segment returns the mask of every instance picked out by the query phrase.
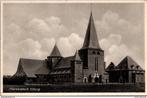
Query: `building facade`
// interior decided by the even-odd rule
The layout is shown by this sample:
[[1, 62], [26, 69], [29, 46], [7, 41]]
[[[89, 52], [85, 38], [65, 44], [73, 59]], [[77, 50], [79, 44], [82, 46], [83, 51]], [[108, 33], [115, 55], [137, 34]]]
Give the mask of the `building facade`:
[[115, 66], [113, 62], [110, 63], [106, 70], [109, 74], [109, 82], [118, 83], [145, 83], [144, 75], [145, 71], [130, 57], [128, 56], [126, 57], [116, 66]]

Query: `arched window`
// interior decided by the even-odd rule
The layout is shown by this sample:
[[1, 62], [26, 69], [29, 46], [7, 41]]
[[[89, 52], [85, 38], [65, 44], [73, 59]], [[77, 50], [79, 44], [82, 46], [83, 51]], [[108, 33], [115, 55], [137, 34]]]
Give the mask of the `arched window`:
[[84, 77], [83, 80], [84, 84], [85, 83], [89, 82], [87, 81], [87, 77]]

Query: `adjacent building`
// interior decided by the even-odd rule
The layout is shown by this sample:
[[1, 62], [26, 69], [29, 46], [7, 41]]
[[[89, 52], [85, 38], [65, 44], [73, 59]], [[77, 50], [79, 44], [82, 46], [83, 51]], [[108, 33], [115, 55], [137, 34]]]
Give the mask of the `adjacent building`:
[[116, 67], [112, 61], [106, 69], [106, 72], [110, 73], [109, 74], [109, 82], [122, 83], [143, 83], [145, 82], [144, 75], [145, 71], [131, 58], [131, 57], [127, 56], [117, 65]]

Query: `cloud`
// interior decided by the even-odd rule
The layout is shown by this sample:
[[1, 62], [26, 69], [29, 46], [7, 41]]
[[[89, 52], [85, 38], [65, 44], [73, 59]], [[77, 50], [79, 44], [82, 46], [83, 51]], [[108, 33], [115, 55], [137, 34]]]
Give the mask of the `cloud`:
[[61, 25], [61, 21], [60, 18], [54, 16], [50, 16], [52, 17], [46, 18], [46, 20], [50, 26], [52, 26]]
[[106, 54], [110, 51], [107, 50], [113, 45], [119, 45], [121, 42], [121, 35], [117, 34], [111, 34], [106, 38], [104, 38], [99, 41], [102, 48], [103, 49], [105, 50]]
[[41, 53], [41, 49], [40, 51], [41, 47], [41, 44], [37, 41], [33, 41], [35, 40], [29, 38], [27, 39], [22, 41], [15, 45], [17, 46], [15, 47], [17, 51], [15, 52], [21, 53], [23, 57], [24, 57], [27, 58], [25, 57], [32, 58], [36, 58], [34, 57], [40, 58], [42, 54]]
[[26, 24], [25, 29], [26, 29], [28, 33], [27, 32], [28, 37], [35, 38], [33, 39], [39, 40], [41, 38], [51, 38], [53, 37], [57, 39], [62, 36], [67, 36], [69, 33], [67, 29], [61, 22], [60, 18], [52, 16], [51, 17], [44, 19], [35, 18], [30, 21]]
[[107, 62], [111, 62], [112, 61], [116, 64], [118, 64], [120, 61], [121, 60], [125, 57], [128, 56], [130, 56], [130, 52], [126, 45], [122, 44], [120, 45], [113, 45], [110, 47], [109, 47], [108, 51], [109, 51], [108, 55], [106, 57]]
[[121, 42], [122, 37], [121, 36], [120, 34], [110, 34], [108, 38], [109, 41], [110, 39], [111, 43], [112, 44], [120, 44]]
[[144, 68], [144, 62], [142, 61], [144, 61], [141, 57], [137, 56], [140, 55], [140, 53], [139, 55], [140, 51], [136, 46], [129, 48], [125, 43], [124, 45], [121, 41], [121, 36], [117, 34], [111, 34], [106, 38], [104, 38], [100, 40], [100, 44], [102, 48], [103, 50], [104, 48], [105, 53], [105, 57], [106, 65], [107, 67], [109, 63], [112, 62], [117, 65], [123, 58], [127, 56], [131, 56], [134, 60]]
[[[15, 71], [17, 67], [19, 58], [24, 57], [22, 58], [40, 59], [44, 59], [49, 55], [53, 48], [55, 43], [55, 39], [58, 39], [59, 36], [63, 36], [68, 35], [67, 29], [61, 22], [60, 18], [52, 16], [45, 19], [38, 18], [34, 18], [32, 19], [22, 26], [18, 25], [15, 23], [11, 23], [4, 27], [4, 49], [3, 47], [4, 53], [4, 70], [6, 70], [4, 73], [9, 74], [14, 74]], [[8, 70], [12, 68], [13, 70], [8, 72], [7, 70]], [[14, 57], [11, 57], [12, 56]]]
[[83, 18], [79, 20], [75, 20], [73, 21], [73, 25], [70, 29], [70, 32], [74, 32], [78, 34], [80, 36], [84, 37], [85, 35], [85, 34], [88, 24], [89, 19], [87, 19], [83, 17]]
[[130, 56], [138, 63], [143, 67], [144, 67], [144, 37], [143, 24], [135, 24], [126, 19], [121, 17], [120, 15], [115, 12], [108, 10], [110, 11], [106, 11], [102, 17], [101, 20], [97, 20], [96, 23], [97, 31], [99, 36], [101, 37], [100, 44], [103, 50], [104, 48], [105, 52], [105, 59], [107, 63], [107, 65], [112, 61], [116, 64], [118, 64], [120, 60], [122, 60], [125, 56], [129, 55]]
[[[50, 29], [49, 33], [51, 34], [54, 34], [54, 39], [55, 38], [58, 39], [60, 37], [64, 36], [64, 37], [69, 35], [70, 34], [68, 28], [65, 28], [67, 27], [62, 24], [64, 23], [62, 23], [60, 18], [58, 17], [52, 16], [50, 17], [45, 19], [45, 20], [50, 28]], [[53, 36], [53, 35], [50, 35], [52, 36]]]
[[69, 41], [74, 49], [75, 50], [76, 50], [80, 49], [83, 43], [83, 38], [81, 38], [78, 34], [74, 33], [73, 33], [68, 37]]
[[[102, 19], [101, 20], [97, 20], [96, 23], [97, 30], [101, 35], [99, 36], [103, 37], [101, 38], [109, 36], [109, 34], [120, 34], [122, 36], [122, 40], [126, 45], [127, 43], [130, 44], [126, 41], [131, 40], [132, 40], [138, 43], [139, 43], [143, 40], [139, 40], [139, 42], [135, 40], [133, 40], [137, 38], [137, 36], [142, 37], [144, 35], [143, 30], [144, 30], [143, 27], [144, 27], [143, 24], [135, 24], [124, 18], [120, 17], [120, 15], [115, 12], [111, 11], [106, 11], [102, 17]], [[133, 43], [132, 45], [134, 45]]]
[[45, 58], [50, 55], [51, 52], [55, 44], [55, 39], [53, 38], [45, 38], [41, 40], [40, 43], [42, 45], [41, 50], [43, 51], [42, 58]]
[[[4, 29], [5, 33], [3, 34], [4, 36], [4, 44], [7, 43], [5, 44], [12, 42], [10, 43], [14, 43], [23, 39], [23, 37], [22, 37], [24, 33], [24, 30], [18, 25], [14, 23], [12, 23], [7, 26], [4, 25]], [[13, 37], [14, 35], [15, 37], [16, 38]]]
[[61, 37], [58, 41], [58, 45], [60, 50], [64, 57], [65, 55], [65, 57], [68, 56], [74, 55], [75, 51], [80, 49], [83, 43], [83, 38], [81, 38], [78, 34], [74, 33], [73, 32], [70, 36], [66, 37]]
[[22, 27], [14, 23], [12, 23], [6, 27], [8, 28], [6, 30], [5, 28], [4, 39], [4, 66], [4, 70], [13, 69], [12, 71], [5, 71], [4, 74], [14, 74], [14, 73], [16, 70], [18, 63], [19, 58], [24, 57], [22, 58], [40, 59], [44, 59], [48, 56], [49, 56], [55, 44], [56, 41], [58, 45], [60, 51], [63, 56], [69, 56], [74, 54], [76, 50], [78, 50], [81, 46], [83, 42], [83, 38], [81, 38], [78, 34], [74, 33], [69, 33], [67, 28], [63, 25], [60, 19], [60, 18], [52, 16], [44, 19], [34, 18], [26, 23], [25, 25], [24, 23], [24, 27]]
[[[3, 54], [4, 52], [4, 70], [6, 70], [6, 71], [3, 72], [9, 74], [10, 74], [14, 73], [17, 67], [19, 58], [40, 58], [42, 54], [40, 53], [42, 53], [40, 49], [41, 49], [41, 46], [39, 42], [37, 41], [35, 41], [31, 39], [27, 39], [20, 42], [16, 43], [9, 43], [9, 45], [4, 45]], [[10, 70], [7, 69], [12, 69]]]
[[25, 27], [27, 32], [27, 36], [36, 40], [40, 39], [40, 37], [43, 38], [41, 37], [50, 36], [52, 35], [49, 33], [50, 29], [45, 21], [41, 19], [35, 18], [30, 21], [25, 25], [27, 27]]

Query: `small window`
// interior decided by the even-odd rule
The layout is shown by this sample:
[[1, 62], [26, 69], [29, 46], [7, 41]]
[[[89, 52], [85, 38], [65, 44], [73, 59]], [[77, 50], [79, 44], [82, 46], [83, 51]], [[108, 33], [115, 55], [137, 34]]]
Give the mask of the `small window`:
[[131, 65], [131, 69], [133, 69], [134, 65]]
[[139, 67], [140, 66], [136, 66], [137, 70]]
[[100, 52], [97, 52], [98, 55], [100, 55]]
[[94, 52], [93, 50], [93, 54], [96, 54], [95, 50]]

